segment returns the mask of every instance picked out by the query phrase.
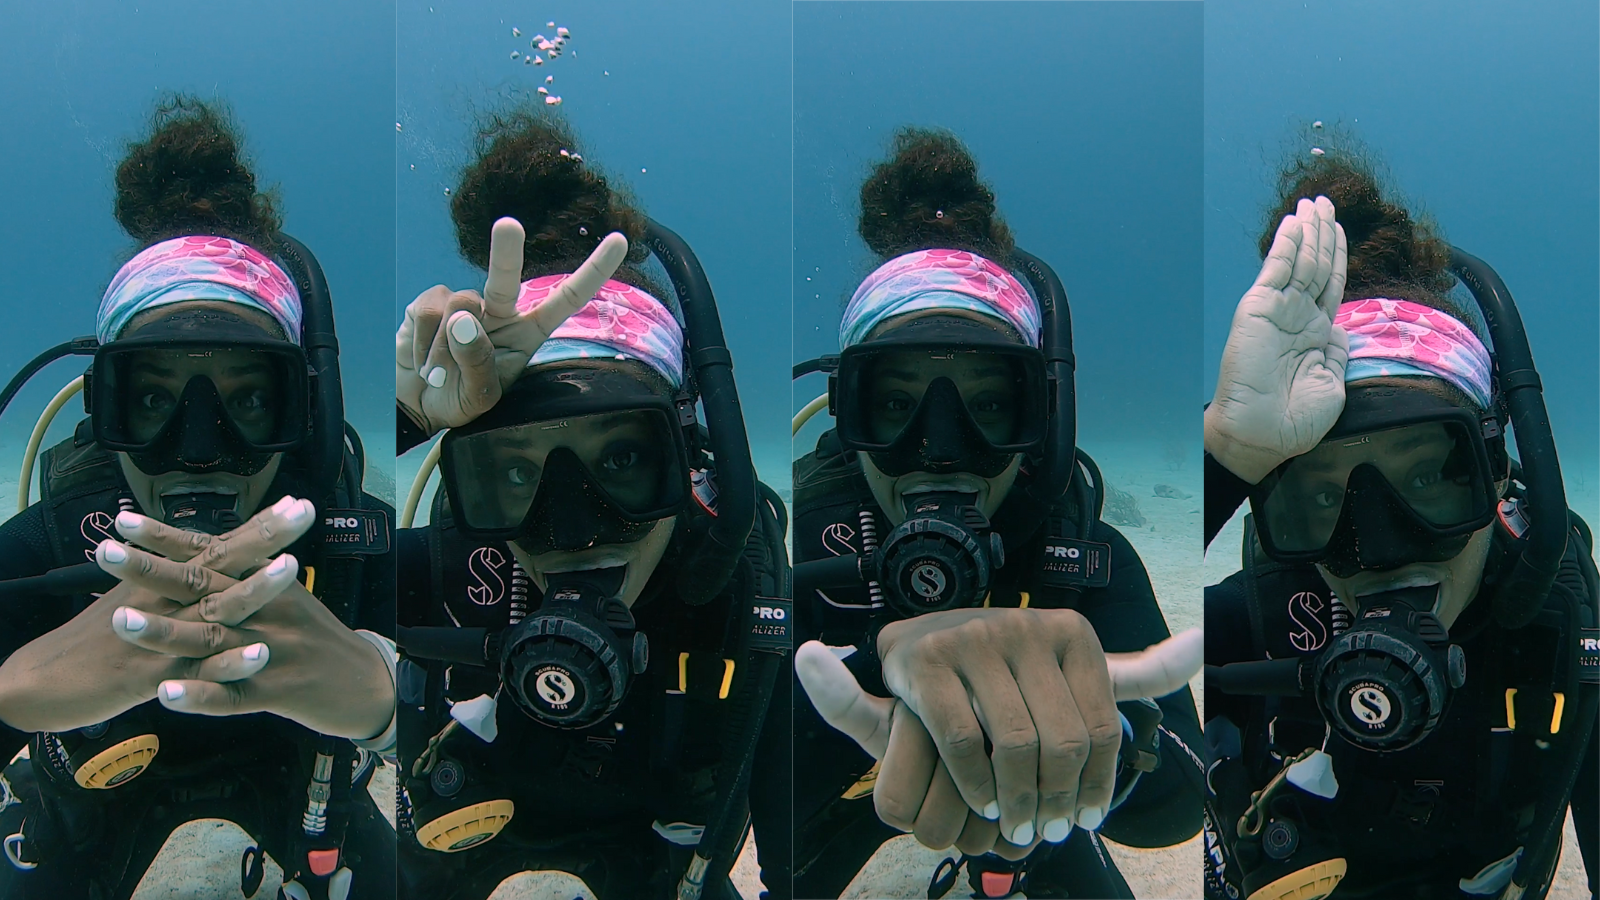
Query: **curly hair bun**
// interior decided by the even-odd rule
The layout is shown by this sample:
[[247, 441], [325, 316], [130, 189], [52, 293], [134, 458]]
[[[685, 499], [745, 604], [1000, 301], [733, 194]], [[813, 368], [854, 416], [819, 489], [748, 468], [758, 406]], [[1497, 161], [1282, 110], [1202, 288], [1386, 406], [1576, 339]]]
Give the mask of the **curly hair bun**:
[[555, 116], [534, 110], [522, 109], [491, 116], [480, 126], [475, 158], [463, 173], [450, 207], [462, 258], [481, 269], [488, 270], [492, 223], [505, 216], [517, 219], [526, 231], [522, 279], [544, 274], [574, 271], [609, 232], [621, 232], [630, 243], [628, 262], [636, 264], [645, 260], [645, 217], [594, 168], [584, 163], [568, 126]]
[[191, 96], [177, 95], [160, 102], [153, 115], [149, 136], [131, 145], [115, 174], [115, 218], [131, 237], [148, 245], [179, 235], [201, 234], [231, 237], [269, 253], [282, 223], [271, 194], [258, 192], [255, 176], [241, 157], [241, 141], [223, 109]]
[[1293, 212], [1299, 199], [1327, 196], [1334, 205], [1338, 222], [1344, 227], [1350, 249], [1346, 296], [1378, 296], [1386, 289], [1410, 286], [1434, 293], [1449, 291], [1454, 281], [1448, 270], [1450, 248], [1428, 221], [1416, 218], [1402, 206], [1386, 198], [1372, 168], [1354, 158], [1337, 153], [1294, 160], [1280, 175], [1279, 200], [1270, 214], [1259, 244], [1263, 257], [1268, 253], [1279, 222]]
[[891, 157], [875, 166], [861, 188], [861, 214], [858, 231], [870, 249], [884, 259], [921, 249], [942, 248], [967, 250], [1002, 261], [1010, 257], [1014, 244], [1010, 231], [997, 212], [993, 192], [979, 179], [975, 159], [957, 138], [942, 132], [910, 127], [901, 129], [894, 138]]

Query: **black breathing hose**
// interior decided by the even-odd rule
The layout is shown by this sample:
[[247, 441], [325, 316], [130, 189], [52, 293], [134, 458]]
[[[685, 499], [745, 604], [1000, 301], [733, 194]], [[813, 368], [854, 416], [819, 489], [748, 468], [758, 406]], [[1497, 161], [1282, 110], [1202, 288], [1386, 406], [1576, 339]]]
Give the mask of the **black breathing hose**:
[[1562, 477], [1542, 392], [1542, 386], [1519, 314], [1505, 283], [1485, 262], [1457, 248], [1451, 247], [1451, 267], [1476, 300], [1483, 313], [1492, 340], [1500, 392], [1508, 408], [1525, 477], [1529, 501], [1526, 512], [1531, 523], [1522, 550], [1511, 571], [1493, 587], [1492, 604], [1497, 620], [1508, 628], [1521, 628], [1536, 616], [1558, 570], [1567, 541], [1567, 507]]
[[755, 523], [756, 480], [744, 421], [733, 375], [733, 361], [726, 345], [710, 284], [697, 259], [678, 235], [653, 220], [648, 220], [645, 240], [674, 285], [683, 314], [688, 360], [692, 367], [707, 421], [710, 449], [715, 460], [718, 494], [718, 511], [703, 540], [685, 561], [678, 582], [679, 597], [692, 605], [703, 604], [718, 594], [732, 575]]
[[0, 393], [0, 416], [15, 396], [33, 375], [54, 361], [70, 355], [92, 356], [99, 346], [97, 338], [91, 335], [78, 337], [56, 345], [41, 353], [28, 363], [11, 379]]

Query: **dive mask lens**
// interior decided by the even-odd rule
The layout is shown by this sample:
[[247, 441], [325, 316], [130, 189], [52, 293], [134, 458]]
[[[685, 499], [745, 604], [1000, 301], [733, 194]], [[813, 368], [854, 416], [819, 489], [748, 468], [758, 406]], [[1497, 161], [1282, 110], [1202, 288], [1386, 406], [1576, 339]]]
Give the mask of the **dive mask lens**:
[[1042, 353], [1021, 344], [991, 344], [977, 348], [947, 344], [857, 344], [839, 354], [836, 410], [840, 440], [855, 451], [880, 452], [926, 438], [930, 424], [961, 422], [974, 452], [1021, 453], [1036, 449], [1045, 436], [1046, 384]]
[[97, 352], [92, 375], [90, 408], [96, 440], [107, 449], [132, 453], [151, 451], [168, 442], [180, 448], [208, 431], [223, 444], [261, 453], [291, 450], [307, 437], [309, 417], [309, 379], [305, 359], [298, 347], [282, 342], [264, 342], [259, 346], [193, 345], [139, 341], [108, 343]]
[[449, 490], [453, 516], [464, 529], [482, 536], [515, 537], [540, 524], [526, 522], [537, 506], [548, 508], [551, 497], [559, 500], [550, 512], [565, 519], [603, 511], [625, 523], [645, 523], [676, 515], [687, 496], [687, 461], [679, 430], [662, 409], [632, 409], [567, 416], [498, 427], [470, 433], [452, 432], [445, 436], [441, 459]]
[[[1328, 438], [1310, 452], [1284, 463], [1251, 492], [1251, 500], [1264, 550], [1276, 558], [1310, 560], [1325, 557], [1337, 534], [1365, 521], [1391, 523], [1415, 538], [1444, 538], [1475, 531], [1491, 521], [1497, 497], [1481, 435], [1474, 430], [1469, 414]], [[1375, 535], [1359, 535], [1369, 543]]]

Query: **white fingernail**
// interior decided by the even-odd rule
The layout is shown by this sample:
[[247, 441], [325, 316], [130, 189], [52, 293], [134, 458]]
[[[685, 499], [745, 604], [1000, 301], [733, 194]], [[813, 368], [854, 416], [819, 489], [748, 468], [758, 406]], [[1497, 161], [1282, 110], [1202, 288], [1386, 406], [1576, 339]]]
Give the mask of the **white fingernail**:
[[106, 561], [114, 563], [121, 563], [127, 560], [128, 556], [127, 551], [117, 541], [103, 541], [101, 545], [102, 554]]
[[1034, 825], [1030, 822], [1024, 822], [1015, 829], [1009, 839], [1012, 844], [1019, 846], [1025, 846], [1032, 841], [1034, 834]]
[[266, 656], [267, 652], [267, 646], [263, 643], [257, 643], [244, 648], [242, 655], [245, 659], [252, 662], [259, 660]]
[[1073, 827], [1071, 820], [1066, 817], [1060, 817], [1046, 822], [1043, 829], [1044, 840], [1051, 843], [1059, 843], [1068, 837]]
[[297, 499], [289, 495], [285, 495], [270, 507], [272, 512], [279, 515], [286, 515], [292, 507], [300, 503]]
[[283, 513], [284, 518], [291, 523], [297, 524], [308, 518], [312, 513], [314, 508], [310, 501], [302, 500], [296, 502], [294, 506]]
[[146, 618], [136, 610], [128, 607], [120, 607], [118, 611], [123, 617], [122, 627], [128, 632], [138, 632], [143, 630], [147, 624]]
[[116, 518], [116, 523], [119, 529], [125, 532], [137, 530], [140, 526], [142, 522], [142, 517], [137, 514], [127, 511], [123, 511], [118, 514]]
[[287, 553], [276, 558], [267, 566], [265, 571], [268, 576], [276, 577], [284, 573], [288, 568], [292, 558]]
[[162, 684], [161, 688], [165, 697], [169, 701], [173, 701], [179, 699], [184, 696], [185, 690], [181, 683], [169, 681]]
[[999, 809], [997, 801], [990, 801], [981, 812], [982, 817], [988, 820], [993, 821], [999, 819]]
[[1098, 830], [1103, 821], [1105, 812], [1098, 807], [1086, 807], [1079, 810], [1077, 818], [1079, 827], [1092, 831]]
[[446, 372], [442, 366], [437, 366], [430, 370], [426, 377], [427, 383], [432, 387], [436, 389], [443, 387], [446, 381]]
[[469, 344], [478, 336], [477, 323], [470, 313], [463, 313], [458, 315], [450, 327], [451, 336], [458, 344]]

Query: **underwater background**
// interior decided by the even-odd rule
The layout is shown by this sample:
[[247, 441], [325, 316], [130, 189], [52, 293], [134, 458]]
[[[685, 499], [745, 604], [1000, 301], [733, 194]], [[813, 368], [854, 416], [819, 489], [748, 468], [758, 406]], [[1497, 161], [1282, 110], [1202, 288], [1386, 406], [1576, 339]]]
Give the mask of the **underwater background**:
[[[266, 16], [252, 5], [175, 0], [135, 3], [106, 0], [63, 0], [46, 4], [7, 4], [0, 37], [0, 193], [7, 214], [0, 216], [0, 269], [8, 286], [0, 337], [0, 383], [10, 379], [29, 359], [56, 343], [92, 333], [102, 292], [119, 267], [139, 249], [113, 219], [113, 176], [129, 142], [143, 137], [156, 102], [172, 91], [226, 104], [243, 138], [245, 155], [262, 187], [276, 187], [286, 231], [303, 241], [319, 259], [330, 285], [340, 346], [346, 416], [362, 436], [369, 462], [367, 489], [393, 498], [388, 482], [393, 453], [392, 318], [387, 307], [394, 288], [394, 191], [375, 161], [393, 156], [387, 140], [393, 106], [392, 12], [383, 0], [282, 0]], [[0, 519], [14, 511], [17, 472], [34, 421], [55, 392], [88, 366], [86, 356], [57, 362], [35, 376], [0, 419]], [[66, 438], [84, 413], [76, 398], [61, 411], [44, 446]]]
[[[394, 185], [399, 221], [396, 237], [398, 264], [392, 321], [397, 326], [410, 300], [434, 284], [481, 291], [485, 276], [459, 257], [447, 196], [472, 152], [476, 117], [521, 101], [542, 102], [540, 86], [562, 98], [560, 111], [574, 128], [585, 165], [600, 167], [612, 184], [629, 190], [645, 213], [679, 234], [696, 253], [715, 292], [759, 478], [787, 493], [789, 470], [787, 422], [790, 308], [788, 243], [790, 231], [790, 15], [788, 3], [695, 2], [619, 4], [404, 0], [397, 6]], [[537, 67], [524, 61], [534, 35], [554, 36], [549, 21], [571, 32], [564, 54]], [[402, 496], [427, 452], [420, 447], [398, 462]]]
[[[1019, 246], [1055, 268], [1070, 298], [1075, 353], [1078, 442], [1101, 468], [1109, 489], [1106, 518], [1131, 540], [1143, 561], [1172, 631], [1201, 624], [1200, 393], [1202, 3], [929, 2], [923, 3], [798, 2], [794, 4], [794, 360], [838, 352], [838, 320], [852, 292], [878, 262], [858, 236], [859, 190], [871, 167], [886, 158], [896, 129], [909, 125], [948, 129], [969, 148]], [[924, 897], [933, 869], [944, 856], [903, 835], [885, 844], [852, 883], [844, 897]], [[1138, 897], [1199, 896], [1199, 840], [1163, 850], [1111, 849]], [[832, 421], [823, 410], [795, 438], [794, 455], [809, 453]], [[827, 389], [825, 377], [812, 374], [794, 383], [795, 411]]]

